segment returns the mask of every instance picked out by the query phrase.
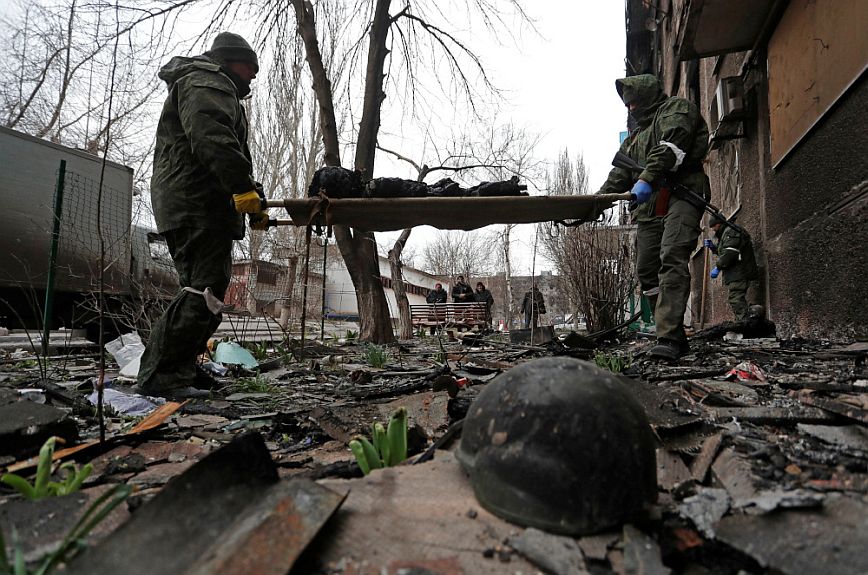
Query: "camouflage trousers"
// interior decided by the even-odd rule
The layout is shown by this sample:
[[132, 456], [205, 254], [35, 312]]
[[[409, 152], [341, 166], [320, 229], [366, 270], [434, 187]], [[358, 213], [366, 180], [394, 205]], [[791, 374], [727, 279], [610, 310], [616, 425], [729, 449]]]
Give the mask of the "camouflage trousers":
[[[152, 328], [145, 351], [142, 357], [138, 380], [144, 392], [163, 390], [191, 385], [196, 376], [195, 365], [197, 356], [204, 351], [208, 339], [216, 330], [222, 318], [220, 314], [215, 315], [208, 309], [204, 297], [181, 289], [172, 300]], [[182, 287], [189, 287], [202, 291], [208, 286], [216, 297], [222, 300], [230, 283], [231, 273], [232, 233], [228, 232], [190, 228], [181, 228], [164, 233]]]
[[656, 326], [657, 338], [678, 342], [686, 341], [683, 325], [683, 320], [690, 291], [689, 257], [696, 247], [700, 231], [701, 210], [683, 200], [672, 198], [668, 212], [664, 217], [649, 221], [639, 221], [637, 232], [637, 273], [643, 293], [648, 291]]
[[753, 304], [748, 296], [748, 291], [753, 288], [755, 290], [758, 285], [757, 280], [734, 280], [726, 283], [728, 294], [728, 302], [737, 322], [748, 319], [749, 306]]

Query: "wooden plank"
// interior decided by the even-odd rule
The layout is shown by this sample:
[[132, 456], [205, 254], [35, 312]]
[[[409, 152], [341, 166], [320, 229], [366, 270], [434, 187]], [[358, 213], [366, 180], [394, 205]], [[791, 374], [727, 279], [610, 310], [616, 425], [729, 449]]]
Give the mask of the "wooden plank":
[[[141, 433], [155, 428], [163, 424], [167, 418], [176, 412], [188, 402], [183, 403], [171, 402], [166, 403], [144, 418], [126, 434], [108, 438], [104, 444], [96, 440], [53, 452], [52, 461], [60, 461], [80, 452], [103, 445], [113, 445], [121, 442], [126, 438], [131, 438]], [[39, 457], [35, 456], [9, 466], [6, 471], [10, 473], [19, 472], [37, 465]]]
[[807, 393], [803, 393], [798, 395], [799, 401], [807, 405], [814, 406], [828, 412], [843, 416], [863, 424], [868, 424], [868, 410], [862, 408], [852, 404], [840, 400], [847, 397], [841, 396], [837, 399], [831, 399], [817, 396]]
[[864, 2], [840, 0], [798, 0], [790, 3], [768, 43], [769, 94], [771, 155], [772, 164], [777, 165], [796, 145], [832, 106], [860, 77], [868, 66], [868, 33], [868, 14]]
[[498, 223], [533, 223], [560, 220], [594, 220], [597, 214], [610, 207], [617, 201], [630, 199], [629, 193], [621, 194], [594, 194], [571, 196], [529, 196], [440, 198], [436, 197], [418, 198], [353, 198], [341, 199], [319, 198], [272, 200], [266, 203], [269, 208], [284, 207], [291, 216], [291, 225], [304, 226], [314, 223], [324, 223], [330, 225], [346, 225], [369, 231], [393, 231], [423, 225], [430, 225], [439, 229], [452, 229], [471, 230]]
[[844, 495], [838, 498], [827, 498], [821, 510], [785, 510], [759, 516], [734, 514], [725, 517], [715, 527], [717, 538], [732, 547], [752, 557], [769, 572], [791, 575], [800, 574], [813, 574], [864, 575], [868, 571], [868, 506], [859, 496]]
[[671, 491], [685, 482], [692, 480], [691, 474], [687, 467], [679, 456], [662, 448], [657, 448], [656, 453], [658, 487], [666, 491]]
[[707, 472], [715, 458], [721, 445], [723, 437], [722, 432], [705, 439], [700, 452], [692, 462], [690, 468], [690, 472], [693, 479], [700, 483], [704, 482]]
[[787, 408], [777, 407], [733, 407], [707, 408], [715, 421], [725, 422], [734, 419], [760, 424], [811, 423], [828, 423], [834, 421], [834, 417], [818, 407], [795, 406]]
[[[365, 564], [364, 573], [391, 573], [388, 568], [396, 561], [432, 561], [456, 558], [464, 573], [478, 575], [504, 573], [504, 564], [499, 561], [485, 558], [484, 552], [495, 548], [521, 528], [497, 517], [479, 506], [467, 477], [451, 453], [439, 450], [432, 461], [423, 464], [376, 470], [366, 477], [348, 480], [324, 479], [319, 484], [339, 492], [349, 491], [348, 497], [333, 519], [328, 536], [317, 538], [307, 552], [322, 565], [350, 558], [357, 564]], [[521, 556], [511, 555], [508, 572], [534, 573], [537, 569]]]

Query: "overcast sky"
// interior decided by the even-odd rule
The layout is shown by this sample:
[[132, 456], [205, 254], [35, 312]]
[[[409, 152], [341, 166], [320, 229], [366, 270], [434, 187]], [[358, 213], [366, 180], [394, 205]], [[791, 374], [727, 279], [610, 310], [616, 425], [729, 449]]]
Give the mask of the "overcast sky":
[[[616, 0], [536, 0], [525, 3], [527, 12], [535, 22], [538, 34], [528, 29], [518, 32], [515, 40], [492, 41], [482, 34], [474, 35], [473, 48], [479, 53], [494, 84], [505, 91], [504, 100], [499, 106], [498, 123], [514, 123], [540, 135], [541, 139], [535, 155], [549, 162], [554, 161], [561, 150], [568, 149], [571, 155], [581, 152], [589, 169], [591, 190], [596, 191], [608, 175], [611, 159], [618, 148], [619, 132], [626, 129], [626, 111], [615, 90], [614, 81], [624, 75], [625, 35], [624, 2]], [[535, 267], [532, 262], [534, 225], [522, 225], [516, 235], [514, 274], [529, 274], [531, 270], [551, 269], [551, 265], [538, 255]], [[422, 227], [414, 230], [408, 246], [421, 254], [421, 246], [436, 233], [432, 228]], [[378, 155], [377, 171], [381, 177], [390, 158]], [[406, 171], [398, 176], [412, 177], [405, 164], [391, 163], [392, 169]], [[398, 234], [378, 234], [381, 245]]]
[[[449, 17], [448, 29], [478, 54], [492, 83], [502, 91], [503, 98], [495, 103], [480, 102], [495, 125], [513, 124], [541, 138], [533, 156], [540, 160], [553, 163], [561, 150], [568, 149], [572, 157], [581, 152], [589, 169], [591, 190], [595, 192], [608, 174], [610, 161], [618, 146], [618, 133], [626, 128], [626, 112], [614, 89], [614, 80], [624, 75], [625, 32], [623, 0], [529, 0], [522, 3], [536, 30], [515, 17], [512, 34], [494, 39], [480, 23], [468, 15], [462, 0], [440, 0], [439, 8]], [[389, 92], [384, 108], [380, 144], [418, 158], [423, 153], [418, 123], [410, 122], [397, 111], [401, 107], [400, 96]], [[522, 225], [515, 234], [513, 271], [522, 275], [552, 267], [539, 256], [533, 263], [534, 225]], [[429, 122], [435, 125], [440, 136], [460, 131], [468, 115], [466, 102], [441, 101], [437, 103]], [[377, 157], [376, 176], [416, 177], [407, 164], [381, 153]], [[193, 37], [209, 17], [207, 3], [184, 16], [178, 31]], [[407, 251], [418, 254], [437, 231], [424, 225], [414, 230]], [[381, 246], [391, 245], [397, 234], [377, 234]], [[0, 17], [15, 6], [11, 0], [0, 0]], [[252, 36], [243, 22], [236, 22], [232, 30]]]

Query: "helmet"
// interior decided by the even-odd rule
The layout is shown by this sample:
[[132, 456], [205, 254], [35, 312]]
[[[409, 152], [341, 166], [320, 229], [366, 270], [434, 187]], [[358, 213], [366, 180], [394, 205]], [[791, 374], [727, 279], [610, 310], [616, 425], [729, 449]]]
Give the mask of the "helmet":
[[765, 318], [765, 308], [761, 305], [755, 304], [749, 306], [748, 311], [748, 317], [750, 318], [761, 319]]
[[537, 359], [515, 367], [489, 383], [471, 405], [464, 423], [461, 443], [456, 455], [469, 476], [477, 498], [482, 506], [498, 516], [518, 524], [571, 535], [584, 535], [618, 525], [656, 500], [657, 488], [654, 436], [642, 407], [621, 377], [587, 362], [565, 357]]
[[708, 223], [709, 227], [712, 227], [718, 224], [724, 224], [726, 221], [722, 214], [719, 213], [709, 214]]

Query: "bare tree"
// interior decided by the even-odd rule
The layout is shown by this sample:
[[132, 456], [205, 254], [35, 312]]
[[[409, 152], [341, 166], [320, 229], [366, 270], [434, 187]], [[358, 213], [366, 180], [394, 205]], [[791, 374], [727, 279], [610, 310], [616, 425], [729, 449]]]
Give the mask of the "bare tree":
[[[13, 5], [0, 25], [2, 34], [11, 40], [0, 48], [0, 124], [55, 142], [83, 149], [97, 155], [107, 153], [110, 159], [138, 168], [140, 174], [148, 174], [152, 149], [153, 133], [147, 118], [153, 115], [151, 105], [163, 86], [154, 76], [159, 63], [176, 44], [170, 41], [172, 29], [182, 6], [158, 16], [138, 7], [118, 6], [107, 0], [31, 0]], [[152, 29], [139, 29], [136, 25], [154, 18]], [[114, 86], [108, 82], [112, 70], [116, 70]], [[113, 102], [111, 118], [106, 113], [110, 98]]]
[[490, 244], [486, 232], [476, 231], [467, 232], [459, 231], [440, 231], [434, 240], [428, 243], [422, 251], [423, 269], [431, 274], [449, 277], [455, 279], [460, 275], [469, 281], [471, 277], [484, 276], [490, 275], [496, 260], [490, 248]]
[[[633, 234], [631, 229], [618, 226], [609, 226], [601, 221], [574, 227], [564, 227], [554, 224], [542, 224], [540, 228], [544, 247], [550, 260], [556, 264], [560, 277], [560, 284], [577, 315], [581, 313], [585, 317], [588, 330], [593, 332], [608, 329], [618, 324], [622, 319], [627, 300], [632, 292], [635, 284], [632, 265], [631, 247], [633, 243]], [[552, 194], [561, 195], [589, 194], [587, 169], [580, 154], [573, 162], [565, 149], [559, 157], [549, 178], [549, 188]]]
[[[448, 172], [456, 175], [465, 172], [474, 172], [479, 173], [480, 170], [488, 170], [501, 176], [506, 166], [500, 163], [490, 163], [504, 161], [495, 154], [490, 154], [479, 160], [471, 147], [465, 152], [448, 153], [443, 163], [436, 164], [432, 167], [427, 164], [421, 164], [397, 152], [378, 145], [378, 149], [410, 164], [417, 171], [417, 181], [423, 181], [431, 174], [442, 172]], [[393, 287], [399, 313], [399, 338], [408, 339], [412, 337], [412, 322], [409, 304], [403, 279], [402, 267], [402, 254], [410, 235], [412, 228], [404, 229], [388, 253]], [[464, 164], [457, 163], [458, 160], [469, 162]], [[458, 141], [466, 142], [466, 138], [462, 138]]]
[[[362, 110], [356, 141], [354, 166], [367, 178], [373, 177], [377, 138], [379, 133], [381, 108], [386, 95], [386, 62], [390, 53], [389, 44], [390, 38], [399, 58], [389, 61], [404, 72], [387, 78], [402, 77], [409, 102], [416, 102], [417, 86], [421, 79], [417, 71], [419, 64], [432, 54], [442, 53], [451, 78], [459, 81], [440, 84], [456, 86], [466, 95], [472, 96], [475, 90], [462, 65], [462, 60], [469, 62], [479, 75], [484, 86], [492, 87], [485, 70], [478, 58], [464, 43], [432, 20], [431, 16], [445, 16], [436, 5], [427, 14], [425, 2], [411, 3], [405, 0], [397, 13], [390, 15], [390, 0], [376, 0], [367, 16], [368, 44]], [[360, 314], [360, 337], [367, 341], [386, 342], [394, 340], [388, 308], [379, 275], [375, 240], [373, 234], [338, 226], [335, 230], [335, 236], [356, 290]], [[296, 15], [299, 32], [304, 40], [307, 56], [319, 102], [325, 149], [325, 164], [340, 165], [340, 159], [331, 86], [320, 56], [312, 5], [304, 0], [292, 0]], [[489, 0], [479, 0], [474, 5], [482, 14], [485, 25], [491, 27], [504, 24], [501, 13]], [[435, 78], [440, 72], [440, 67], [431, 65]], [[511, 4], [526, 19], [517, 2]], [[429, 50], [418, 50], [427, 41]]]

